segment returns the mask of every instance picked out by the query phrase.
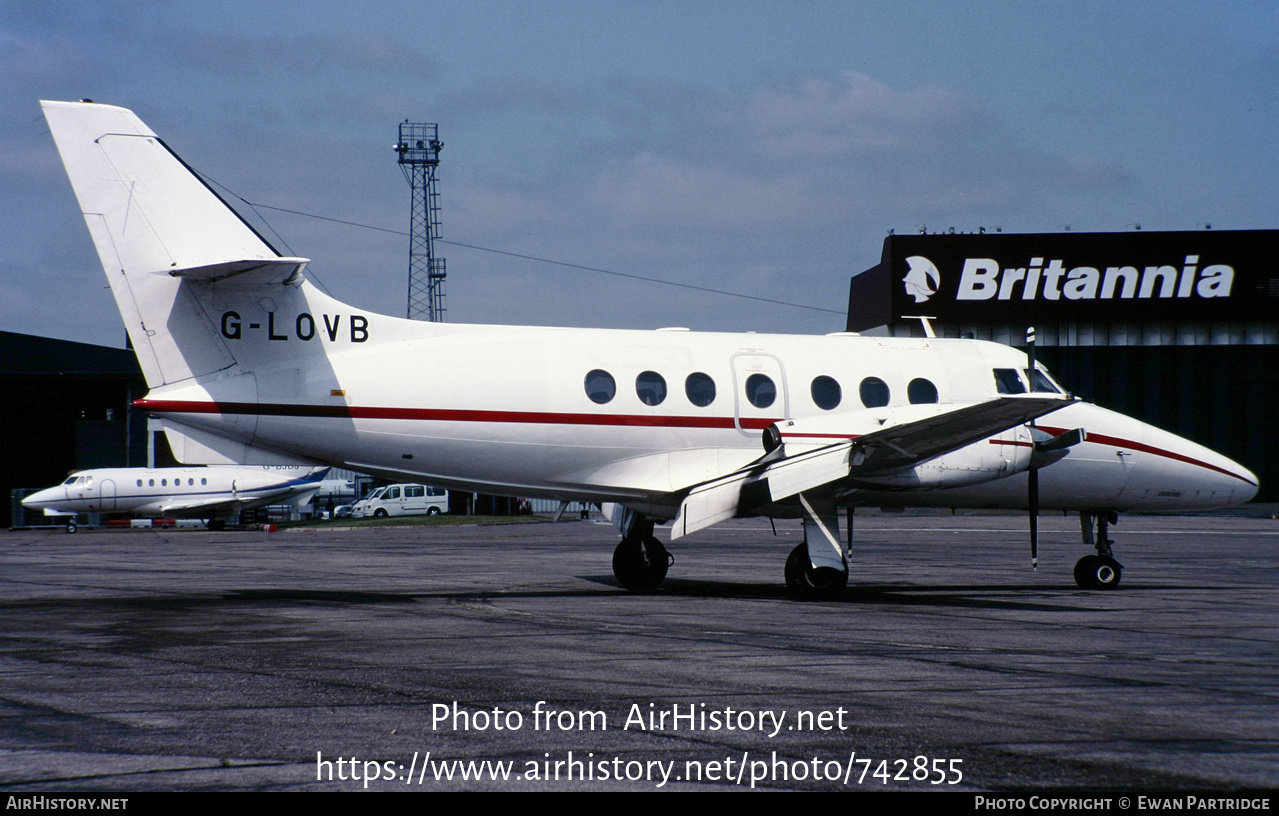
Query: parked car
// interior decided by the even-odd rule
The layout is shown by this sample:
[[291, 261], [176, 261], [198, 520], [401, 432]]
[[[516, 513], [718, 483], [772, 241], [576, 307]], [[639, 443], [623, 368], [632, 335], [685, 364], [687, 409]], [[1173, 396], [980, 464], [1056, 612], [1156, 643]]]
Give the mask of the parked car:
[[448, 492], [444, 489], [420, 484], [406, 483], [386, 486], [376, 489], [367, 497], [352, 505], [352, 516], [358, 518], [415, 515], [436, 515], [448, 511]]

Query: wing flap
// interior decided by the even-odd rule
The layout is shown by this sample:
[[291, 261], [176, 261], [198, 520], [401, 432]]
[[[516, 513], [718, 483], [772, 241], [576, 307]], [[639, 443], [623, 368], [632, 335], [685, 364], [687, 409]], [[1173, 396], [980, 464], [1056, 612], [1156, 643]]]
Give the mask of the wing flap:
[[847, 476], [853, 443], [848, 440], [770, 463], [763, 463], [692, 488], [680, 506], [680, 511], [672, 526], [672, 541], [735, 516], [742, 511], [762, 506]]

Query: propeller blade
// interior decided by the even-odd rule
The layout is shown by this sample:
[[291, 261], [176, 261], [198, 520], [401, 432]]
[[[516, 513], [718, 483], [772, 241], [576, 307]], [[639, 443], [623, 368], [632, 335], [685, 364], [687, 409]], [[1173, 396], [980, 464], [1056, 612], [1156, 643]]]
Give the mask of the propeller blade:
[[[1028, 472], [1028, 500], [1032, 562], [1032, 570], [1037, 571], [1037, 544], [1038, 530], [1037, 521], [1039, 501], [1039, 490], [1038, 467], [1032, 466]], [[1026, 334], [1028, 365], [1028, 375], [1033, 390], [1033, 379], [1036, 368], [1036, 360], [1035, 347], [1036, 335], [1034, 326], [1028, 326]], [[1033, 419], [1029, 422], [1033, 439], [1036, 429]], [[1034, 450], [1038, 452], [1040, 443], [1036, 441]]]
[[1028, 472], [1028, 497], [1030, 528], [1030, 537], [1032, 560], [1032, 569], [1037, 571], [1037, 519], [1039, 508], [1039, 482], [1037, 469], [1033, 469]]

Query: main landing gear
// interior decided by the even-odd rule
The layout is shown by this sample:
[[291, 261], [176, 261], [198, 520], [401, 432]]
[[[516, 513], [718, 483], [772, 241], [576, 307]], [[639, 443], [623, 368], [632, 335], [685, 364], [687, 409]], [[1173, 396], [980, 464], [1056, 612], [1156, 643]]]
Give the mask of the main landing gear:
[[653, 521], [638, 516], [615, 550], [612, 563], [615, 576], [621, 585], [628, 590], [645, 592], [655, 589], [665, 577], [674, 558], [653, 534]]
[[[784, 571], [787, 587], [795, 598], [802, 600], [835, 600], [841, 597], [847, 585], [848, 575], [847, 557], [838, 537], [839, 527], [834, 492], [826, 487], [799, 494], [799, 501], [803, 511], [804, 541], [793, 549], [786, 562]], [[629, 510], [623, 510], [618, 526], [624, 534], [614, 553], [612, 564], [615, 577], [625, 589], [642, 592], [653, 591], [663, 581], [674, 558], [653, 534], [654, 525], [651, 519]], [[852, 515], [849, 511], [849, 541], [851, 547]]]
[[807, 543], [801, 543], [792, 550], [785, 564], [785, 580], [788, 589], [797, 600], [837, 600], [846, 588], [848, 578], [847, 567], [843, 571], [827, 566], [813, 567]]
[[[1074, 578], [1079, 587], [1089, 589], [1114, 589], [1118, 587], [1122, 574], [1122, 566], [1113, 556], [1111, 545], [1115, 542], [1108, 538], [1108, 526], [1118, 522], [1118, 515], [1113, 510], [1101, 510], [1093, 514], [1086, 511], [1080, 511], [1081, 532], [1084, 544], [1095, 548], [1097, 554], [1085, 556], [1078, 561], [1074, 569]], [[1094, 537], [1093, 526], [1095, 519], [1096, 533]]]

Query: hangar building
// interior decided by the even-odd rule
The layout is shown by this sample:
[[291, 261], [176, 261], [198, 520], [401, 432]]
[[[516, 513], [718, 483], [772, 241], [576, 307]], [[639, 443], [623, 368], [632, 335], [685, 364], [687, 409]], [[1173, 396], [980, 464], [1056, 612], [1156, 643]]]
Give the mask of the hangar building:
[[0, 331], [0, 387], [5, 395], [0, 403], [0, 495], [0, 528], [12, 525], [15, 515], [9, 499], [14, 488], [45, 487], [62, 481], [70, 470], [98, 467], [145, 466], [147, 459], [146, 415], [130, 411], [132, 399], [146, 394], [145, 382], [132, 351]]
[[1279, 446], [1269, 411], [1279, 398], [1279, 231], [1201, 231], [1187, 232], [888, 235], [879, 264], [851, 279], [847, 330], [858, 333], [884, 326], [892, 336], [925, 336], [924, 315], [939, 337], [969, 336], [1024, 347], [1027, 326], [1035, 326], [1037, 357], [1077, 396], [1156, 425], [1215, 449], [1249, 467], [1260, 479], [1259, 501], [1279, 501]]

